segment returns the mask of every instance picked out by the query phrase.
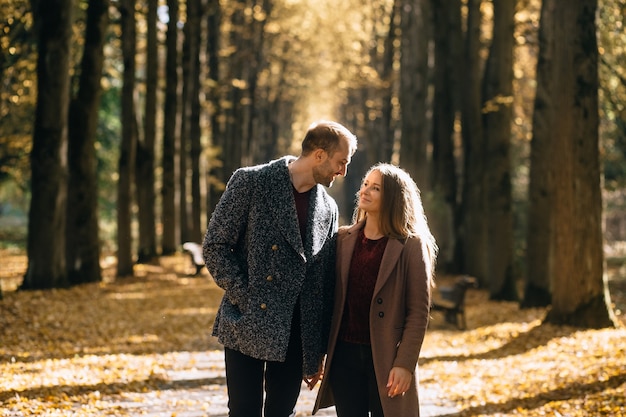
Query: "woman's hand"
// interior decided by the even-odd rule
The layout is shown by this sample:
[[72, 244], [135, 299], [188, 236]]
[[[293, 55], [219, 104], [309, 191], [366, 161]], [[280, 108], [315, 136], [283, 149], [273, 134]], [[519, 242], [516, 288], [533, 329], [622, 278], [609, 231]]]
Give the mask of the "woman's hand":
[[393, 367], [389, 373], [388, 382], [386, 386], [388, 389], [388, 396], [392, 398], [398, 395], [403, 395], [410, 387], [413, 376], [412, 376], [411, 372], [404, 368], [400, 367]]
[[323, 375], [323, 361], [320, 361], [320, 365], [319, 366], [318, 371], [315, 375], [305, 376], [303, 379], [310, 391], [311, 390], [312, 390], [318, 382], [322, 379]]

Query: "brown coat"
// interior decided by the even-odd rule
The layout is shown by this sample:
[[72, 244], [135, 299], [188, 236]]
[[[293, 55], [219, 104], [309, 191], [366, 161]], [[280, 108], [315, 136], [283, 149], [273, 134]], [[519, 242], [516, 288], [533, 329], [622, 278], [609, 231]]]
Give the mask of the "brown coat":
[[[389, 239], [381, 263], [370, 307], [370, 333], [375, 372], [384, 414], [389, 417], [419, 417], [419, 406], [417, 384], [417, 362], [428, 323], [430, 299], [430, 288], [425, 265], [422, 255], [422, 245], [419, 239], [410, 238], [405, 240]], [[365, 225], [361, 222], [348, 228], [340, 229], [337, 241], [337, 277], [333, 315], [330, 333], [325, 373], [327, 376], [332, 366], [333, 356], [346, 298], [349, 268], [359, 229]], [[388, 397], [386, 386], [390, 370], [397, 365], [413, 372], [415, 376], [410, 388], [404, 396]], [[313, 412], [314, 415], [319, 409], [334, 405], [332, 390], [328, 378], [324, 378], [320, 387]]]

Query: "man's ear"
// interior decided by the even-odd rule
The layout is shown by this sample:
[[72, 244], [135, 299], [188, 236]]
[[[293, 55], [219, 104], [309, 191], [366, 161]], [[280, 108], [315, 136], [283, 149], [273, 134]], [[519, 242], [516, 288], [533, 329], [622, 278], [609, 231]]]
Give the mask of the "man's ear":
[[326, 155], [326, 151], [320, 148], [317, 148], [313, 153], [314, 158], [316, 162], [322, 162], [324, 159]]

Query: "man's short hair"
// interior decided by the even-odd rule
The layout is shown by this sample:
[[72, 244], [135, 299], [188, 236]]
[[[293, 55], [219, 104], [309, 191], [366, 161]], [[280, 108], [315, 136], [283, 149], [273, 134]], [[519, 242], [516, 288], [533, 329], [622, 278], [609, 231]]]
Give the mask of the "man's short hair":
[[356, 150], [357, 146], [357, 137], [345, 127], [337, 122], [322, 120], [314, 123], [310, 125], [302, 142], [302, 156], [306, 156], [317, 149], [322, 149], [329, 155], [333, 155], [339, 146], [341, 138], [345, 140], [349, 143], [351, 156]]

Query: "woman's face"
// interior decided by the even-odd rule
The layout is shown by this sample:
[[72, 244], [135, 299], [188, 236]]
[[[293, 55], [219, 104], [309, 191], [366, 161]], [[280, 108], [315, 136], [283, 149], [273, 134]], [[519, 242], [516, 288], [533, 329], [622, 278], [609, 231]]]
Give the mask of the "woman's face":
[[363, 181], [359, 193], [358, 208], [368, 213], [376, 213], [380, 212], [381, 200], [382, 176], [379, 171], [375, 170], [367, 175]]

